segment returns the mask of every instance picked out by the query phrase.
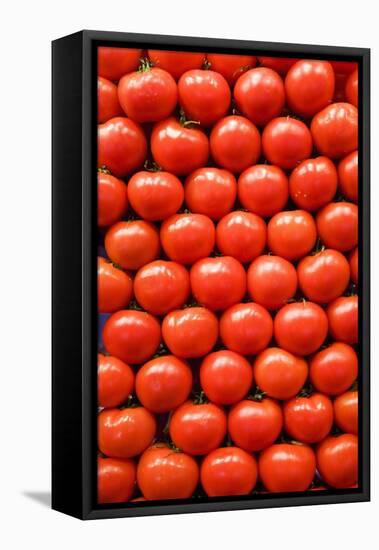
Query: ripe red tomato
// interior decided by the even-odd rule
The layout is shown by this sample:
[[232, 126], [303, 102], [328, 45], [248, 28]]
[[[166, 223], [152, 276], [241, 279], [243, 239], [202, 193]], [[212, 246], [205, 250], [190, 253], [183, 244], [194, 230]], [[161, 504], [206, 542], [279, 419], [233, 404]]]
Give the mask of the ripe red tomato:
[[285, 81], [285, 87], [287, 102], [290, 109], [301, 116], [310, 117], [314, 115], [329, 104], [332, 100], [334, 93], [335, 80], [333, 68], [329, 62], [317, 60], [308, 60], [304, 59], [296, 62], [288, 71]]
[[295, 267], [289, 262], [282, 257], [270, 255], [261, 255], [252, 262], [247, 272], [247, 284], [248, 292], [253, 301], [270, 310], [274, 310], [280, 308], [295, 295], [297, 287], [297, 275]]
[[161, 260], [157, 260], [142, 267], [137, 273], [134, 282], [134, 290], [136, 298], [139, 303], [145, 310], [154, 315], [164, 315], [170, 311], [182, 307], [189, 297], [190, 291], [190, 280], [188, 272], [183, 265], [173, 262]]
[[184, 190], [186, 203], [189, 209], [193, 212], [205, 215], [209, 217], [213, 220], [218, 220], [231, 211], [235, 202], [237, 191], [236, 179], [232, 173], [218, 168], [204, 167], [196, 170], [186, 178]]
[[125, 269], [136, 270], [142, 266], [158, 257], [160, 249], [160, 244], [158, 230], [152, 223], [142, 220], [137, 220], [133, 221], [121, 221], [112, 226], [105, 235], [105, 247], [107, 254], [111, 260]]
[[358, 284], [358, 256], [359, 252], [358, 251], [358, 247], [351, 252], [349, 260], [350, 266], [351, 276], [351, 280], [356, 284]]
[[194, 69], [184, 73], [179, 79], [178, 86], [179, 103], [183, 108], [187, 118], [193, 121], [197, 121], [204, 126], [209, 126], [213, 124], [226, 114], [229, 108], [231, 99], [231, 92], [228, 84], [224, 77], [219, 73], [209, 70], [202, 70]]
[[358, 373], [358, 359], [356, 353], [353, 348], [346, 344], [339, 342], [334, 342], [328, 347], [318, 352], [311, 358], [310, 365], [310, 378], [313, 385], [317, 390], [328, 395], [338, 395], [346, 391], [352, 385], [356, 378]]
[[294, 58], [274, 57], [258, 57], [258, 60], [261, 66], [267, 67], [279, 73], [280, 74], [285, 75], [288, 71], [299, 59]]
[[324, 206], [332, 200], [336, 193], [338, 181], [337, 171], [333, 162], [326, 157], [318, 157], [316, 158], [308, 159], [300, 163], [292, 172], [289, 179], [289, 189], [292, 200], [298, 207], [311, 212], [315, 211]]
[[195, 404], [189, 400], [175, 410], [172, 415], [169, 424], [169, 431], [171, 439], [178, 448], [191, 455], [204, 455], [219, 447], [226, 435], [227, 421], [224, 410], [220, 407], [212, 403]]
[[333, 405], [330, 399], [325, 395], [318, 393], [314, 393], [307, 397], [297, 397], [290, 400], [283, 405], [284, 423], [285, 430], [289, 436], [300, 442], [310, 444], [321, 442], [330, 433], [333, 423]]
[[306, 491], [310, 487], [316, 471], [316, 460], [314, 452], [311, 447], [305, 445], [293, 444], [275, 444], [263, 451], [260, 455], [258, 465], [259, 471], [259, 475], [266, 489], [270, 492], [291, 492]]
[[218, 405], [229, 405], [238, 402], [246, 396], [252, 385], [253, 381], [253, 370], [249, 362], [242, 356], [234, 352], [226, 350], [221, 350], [213, 353], [204, 358], [200, 368], [200, 378], [201, 386], [209, 400]]
[[283, 209], [287, 202], [289, 194], [288, 189], [288, 179], [285, 173], [278, 167], [274, 166], [257, 164], [246, 169], [240, 176], [238, 180], [238, 197], [243, 207], [252, 212], [263, 217], [270, 217]]
[[350, 75], [347, 80], [346, 85], [345, 92], [347, 101], [352, 104], [356, 107], [358, 108], [358, 69], [355, 69]]
[[312, 301], [321, 304], [325, 304], [330, 302], [340, 296], [346, 289], [349, 283], [350, 277], [350, 269], [349, 264], [345, 256], [336, 250], [326, 249], [312, 256], [307, 256], [302, 259], [298, 265], [297, 270], [299, 286], [305, 296]]
[[162, 50], [148, 50], [148, 55], [150, 60], [154, 66], [157, 66], [167, 71], [177, 80], [179, 79], [182, 74], [191, 69], [200, 69], [204, 63], [205, 57], [205, 53], [191, 52], [186, 52]]
[[125, 402], [133, 390], [134, 386], [134, 373], [130, 366], [115, 357], [98, 354], [98, 367], [97, 380], [98, 388], [97, 392], [98, 396], [98, 406], [107, 408], [110, 407], [116, 407]]
[[102, 77], [98, 77], [97, 85], [98, 101], [98, 122], [103, 123], [112, 118], [122, 115], [122, 110], [118, 100], [117, 87], [114, 83]]
[[173, 450], [164, 445], [160, 444], [149, 448], [144, 452], [139, 461], [137, 471], [137, 477], [138, 485], [146, 500], [161, 500], [190, 498], [193, 494], [196, 488], [199, 477], [199, 469], [195, 459], [184, 453]]
[[267, 348], [259, 354], [254, 363], [254, 374], [256, 383], [260, 389], [270, 397], [281, 400], [286, 400], [295, 396], [303, 386], [308, 376], [308, 366], [304, 359], [297, 357], [286, 351], [278, 348]]
[[328, 319], [323, 309], [318, 305], [311, 302], [304, 301], [288, 304], [281, 308], [276, 315], [274, 322], [274, 334], [277, 344], [282, 348], [296, 355], [308, 355], [313, 353], [318, 350], [325, 340], [328, 330]]
[[112, 315], [105, 323], [103, 331], [103, 340], [105, 347], [110, 354], [114, 355], [127, 363], [138, 364], [145, 362], [153, 356], [159, 346], [161, 338], [161, 332], [159, 323], [153, 316], [148, 313], [134, 310], [120, 310]]
[[261, 140], [259, 132], [255, 125], [249, 120], [241, 116], [232, 115], [221, 119], [216, 123], [211, 132], [210, 137], [210, 144], [211, 154], [214, 160], [218, 165], [235, 173], [240, 173], [251, 165], [256, 163], [260, 156], [261, 150]]
[[250, 493], [254, 488], [257, 482], [258, 470], [255, 458], [238, 447], [223, 447], [215, 450], [205, 457], [202, 463], [200, 473], [201, 483], [207, 495], [211, 497], [245, 495]]
[[348, 79], [348, 75], [343, 73], [336, 73], [335, 71], [335, 89], [334, 93], [333, 102], [346, 102], [345, 92], [347, 79]]
[[192, 264], [198, 260], [207, 257], [213, 250], [215, 243], [215, 228], [211, 219], [201, 214], [184, 213], [182, 214], [175, 214], [163, 222], [160, 232], [160, 237], [163, 249], [169, 258], [174, 261], [185, 264]]
[[289, 211], [284, 211], [280, 212], [271, 218], [267, 227], [267, 241], [269, 249], [275, 254], [288, 260], [295, 260], [302, 257], [311, 251], [316, 242], [317, 236], [316, 225], [312, 216], [307, 212], [303, 210], [293, 210]]
[[141, 70], [126, 75], [122, 77], [118, 85], [118, 96], [120, 104], [127, 116], [140, 123], [151, 122], [156, 122], [164, 119], [171, 115], [176, 106], [178, 98], [178, 94], [176, 82], [168, 72], [159, 68], [146, 67]]
[[352, 152], [344, 158], [339, 162], [338, 167], [339, 187], [341, 192], [345, 197], [353, 202], [358, 203], [358, 150]]
[[103, 504], [125, 502], [129, 501], [134, 491], [136, 478], [136, 467], [133, 461], [129, 459], [123, 459], [105, 458], [99, 457], [97, 463], [97, 504]]
[[164, 319], [162, 325], [162, 330], [163, 338], [167, 346], [174, 355], [183, 358], [192, 358], [201, 357], [207, 354], [212, 350], [216, 343], [218, 335], [218, 321], [216, 316], [210, 311], [201, 307], [192, 307], [170, 312]]
[[339, 297], [328, 306], [327, 311], [329, 326], [329, 331], [331, 335], [335, 340], [349, 344], [354, 344], [358, 343], [358, 297], [354, 294], [353, 296]]
[[209, 145], [207, 136], [203, 131], [189, 123], [180, 123], [175, 117], [171, 117], [156, 124], [153, 129], [151, 137], [151, 149], [154, 159], [163, 169], [176, 175], [186, 175], [195, 170], [206, 165], [209, 157]]
[[229, 255], [238, 260], [242, 263], [246, 263], [251, 261], [262, 253], [266, 244], [266, 225], [262, 218], [253, 213], [236, 210], [228, 214], [221, 219], [217, 225], [216, 232], [216, 243], [219, 250], [223, 255]]
[[115, 177], [122, 177], [139, 168], [143, 163], [146, 157], [147, 149], [147, 143], [145, 135], [141, 127], [135, 122], [130, 119], [122, 117], [115, 117], [98, 126], [98, 166], [101, 167], [105, 166]]
[[262, 143], [263, 153], [269, 162], [284, 169], [291, 169], [295, 168], [297, 164], [311, 156], [312, 148], [312, 136], [307, 126], [302, 121], [289, 117], [277, 117], [270, 121], [264, 129], [262, 136]]
[[144, 364], [139, 370], [136, 377], [136, 389], [137, 397], [144, 407], [154, 413], [163, 413], [174, 409], [186, 401], [192, 388], [192, 373], [190, 368], [186, 362], [172, 355], [167, 355], [155, 358]]
[[327, 205], [319, 211], [316, 218], [317, 230], [320, 237], [323, 242], [328, 248], [332, 248], [343, 252], [348, 251], [356, 247], [358, 243], [358, 208], [356, 204], [345, 202], [335, 202]]
[[336, 437], [330, 436], [320, 443], [316, 451], [317, 461], [317, 467], [324, 481], [330, 486], [338, 489], [349, 488], [356, 484], [358, 480], [358, 439], [356, 435], [350, 434], [344, 434]]
[[343, 432], [358, 435], [358, 391], [349, 391], [338, 396], [334, 401], [334, 415], [336, 424]]
[[273, 322], [271, 317], [267, 310], [258, 304], [252, 303], [244, 303], [234, 305], [224, 312], [220, 320], [220, 336], [225, 346], [229, 349], [243, 355], [255, 355], [267, 347], [272, 337], [273, 331]]
[[311, 123], [311, 131], [314, 143], [318, 151], [322, 154], [334, 159], [340, 158], [357, 149], [358, 145], [358, 112], [355, 106], [348, 103], [339, 102], [341, 103], [334, 103], [325, 108], [314, 116]]
[[123, 181], [107, 173], [98, 172], [97, 178], [98, 206], [98, 225], [101, 227], [105, 227], [114, 223], [120, 220], [127, 209], [128, 205], [128, 196], [127, 187]]
[[110, 313], [123, 308], [130, 302], [133, 292], [133, 282], [131, 278], [128, 274], [112, 265], [103, 258], [99, 257], [98, 260], [97, 281], [98, 299], [98, 313]]
[[204, 258], [195, 263], [191, 269], [190, 274], [192, 293], [197, 302], [213, 311], [217, 311], [224, 310], [240, 301], [246, 292], [246, 274], [242, 265], [235, 259], [229, 256], [211, 258]]
[[230, 85], [233, 85], [239, 77], [243, 73], [250, 69], [255, 67], [257, 62], [256, 57], [247, 55], [213, 54], [207, 53], [207, 59], [211, 66], [211, 69], [219, 73], [228, 81]]
[[263, 67], [259, 67], [250, 70], [241, 75], [237, 81], [234, 88], [234, 95], [238, 109], [249, 119], [256, 125], [264, 126], [271, 120], [279, 115], [283, 108], [285, 100], [285, 94], [283, 82], [281, 78], [276, 72], [271, 69]]
[[156, 432], [157, 426], [155, 416], [142, 406], [121, 409], [105, 409], [98, 414], [98, 445], [101, 452], [108, 456], [116, 458], [128, 458], [139, 455], [151, 444]]
[[357, 62], [343, 61], [330, 61], [331, 64], [335, 72], [335, 73], [348, 75], [352, 73], [358, 66]]
[[98, 54], [98, 75], [112, 81], [117, 81], [125, 74], [136, 70], [139, 64], [142, 53], [141, 49], [107, 47], [99, 47], [97, 52]]
[[282, 429], [283, 420], [281, 408], [276, 401], [269, 398], [265, 398], [261, 401], [251, 400], [243, 400], [232, 407], [229, 413], [228, 420], [228, 431], [231, 438], [236, 445], [249, 453], [259, 451], [271, 445], [278, 437]]

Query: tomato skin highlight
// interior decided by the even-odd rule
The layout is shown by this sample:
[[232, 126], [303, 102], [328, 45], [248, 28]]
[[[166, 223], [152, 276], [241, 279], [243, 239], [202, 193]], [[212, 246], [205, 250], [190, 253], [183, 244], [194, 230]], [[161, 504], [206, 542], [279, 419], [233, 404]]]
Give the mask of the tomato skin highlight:
[[283, 405], [284, 423], [284, 427], [287, 434], [296, 440], [308, 444], [312, 444], [320, 442], [330, 433], [333, 423], [333, 405], [330, 399], [325, 395], [318, 393], [314, 393], [307, 397], [296, 397], [287, 402]]
[[323, 242], [328, 248], [332, 248], [339, 251], [344, 252], [348, 251], [356, 247], [358, 243], [358, 208], [356, 204], [345, 202], [334, 202], [327, 205], [317, 213], [316, 221], [318, 234]]
[[98, 76], [98, 122], [103, 123], [112, 118], [120, 116], [123, 114], [121, 107], [118, 100], [117, 90], [117, 86], [112, 82], [108, 80]]
[[341, 192], [346, 198], [355, 203], [359, 202], [358, 201], [358, 151], [353, 151], [341, 160], [338, 165], [339, 188]]
[[358, 395], [358, 391], [349, 391], [338, 396], [334, 401], [334, 415], [336, 424], [344, 433], [348, 433], [358, 435], [358, 403], [359, 399]]
[[97, 504], [103, 504], [125, 502], [129, 501], [134, 491], [136, 478], [136, 467], [133, 461], [129, 459], [119, 459], [99, 457], [97, 461]]
[[156, 66], [169, 72], [175, 80], [178, 80], [182, 74], [189, 70], [196, 69], [200, 69], [204, 63], [205, 57], [205, 53], [159, 50], [148, 50], [148, 55], [151, 62]]
[[105, 227], [113, 224], [121, 219], [128, 207], [128, 190], [126, 184], [121, 180], [109, 174], [99, 172], [97, 178], [98, 206], [98, 223], [99, 227]]
[[142, 53], [141, 49], [107, 47], [99, 47], [97, 52], [98, 58], [98, 75], [111, 81], [117, 81], [125, 74], [136, 70], [139, 64]]
[[98, 406], [106, 408], [112, 407], [116, 407], [125, 402], [133, 390], [134, 386], [134, 374], [130, 366], [115, 357], [98, 354], [98, 372], [97, 376], [98, 392]]
[[288, 179], [285, 173], [278, 166], [262, 165], [257, 164], [248, 168], [240, 175], [238, 182], [238, 196], [242, 206], [251, 212], [263, 217], [270, 217], [282, 210], [287, 203], [289, 194], [288, 189]]
[[294, 260], [299, 259], [311, 251], [316, 242], [317, 236], [316, 225], [312, 216], [307, 212], [303, 210], [293, 210], [291, 211], [282, 211], [272, 217], [267, 226], [267, 243], [270, 250], [276, 255], [288, 260]]
[[346, 344], [339, 342], [334, 342], [328, 347], [318, 352], [311, 358], [310, 365], [310, 379], [314, 387], [322, 393], [334, 396], [346, 392], [356, 379], [358, 374], [358, 359], [356, 353], [353, 348]]
[[333, 339], [352, 345], [358, 343], [358, 296], [355, 295], [351, 296], [341, 296], [328, 305], [327, 312], [329, 324], [329, 332]]
[[325, 108], [314, 116], [311, 123], [311, 130], [313, 141], [319, 153], [333, 159], [338, 159], [357, 149], [358, 145], [358, 112], [355, 106], [348, 103], [341, 102], [339, 103], [334, 103]]
[[355, 485], [358, 480], [358, 439], [356, 435], [350, 434], [343, 434], [336, 437], [330, 436], [320, 443], [316, 450], [317, 462], [317, 467], [324, 481], [330, 486], [338, 489], [349, 488]]
[[266, 223], [258, 216], [249, 212], [235, 210], [221, 219], [217, 225], [216, 232], [216, 243], [218, 248], [223, 255], [229, 255], [236, 259], [242, 263], [246, 263], [251, 261], [262, 253], [266, 244]]
[[248, 292], [253, 301], [269, 310], [274, 310], [280, 308], [295, 295], [298, 282], [296, 270], [292, 263], [279, 256], [267, 255], [261, 255], [252, 262], [247, 272], [247, 284]]
[[318, 158], [304, 160], [294, 169], [289, 178], [289, 190], [292, 199], [299, 208], [312, 212], [324, 206], [332, 200], [336, 194], [338, 182], [337, 171], [332, 161], [326, 157], [316, 157]]
[[112, 265], [103, 258], [99, 257], [98, 260], [97, 281], [98, 287], [98, 313], [111, 313], [124, 308], [131, 300], [133, 293], [133, 283], [131, 278], [128, 274]]
[[302, 121], [289, 117], [279, 117], [271, 120], [264, 129], [262, 136], [262, 145], [263, 153], [269, 162], [282, 168], [287, 170], [295, 168], [298, 163], [310, 157], [312, 150], [312, 138], [311, 133], [308, 128]]

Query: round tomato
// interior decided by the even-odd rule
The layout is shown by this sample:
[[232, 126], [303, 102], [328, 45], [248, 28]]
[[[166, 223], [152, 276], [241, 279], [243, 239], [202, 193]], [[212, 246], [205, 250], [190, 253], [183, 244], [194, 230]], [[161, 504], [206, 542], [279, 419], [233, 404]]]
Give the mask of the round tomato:
[[347, 80], [346, 84], [345, 93], [347, 101], [353, 105], [358, 108], [358, 69], [355, 69], [350, 75]]
[[323, 479], [329, 486], [339, 489], [349, 488], [355, 485], [358, 480], [358, 439], [356, 435], [350, 434], [344, 434], [336, 437], [329, 437], [319, 444], [316, 452], [317, 460], [317, 468]]
[[359, 270], [358, 263], [358, 247], [351, 252], [349, 260], [350, 265], [351, 279], [355, 284], [358, 284], [358, 268]]
[[148, 56], [153, 65], [161, 68], [167, 71], [177, 80], [179, 79], [181, 75], [187, 71], [194, 69], [200, 69], [204, 63], [205, 57], [205, 53], [191, 52], [186, 52], [162, 50], [148, 50]]
[[318, 350], [325, 340], [328, 330], [328, 319], [323, 309], [318, 305], [311, 302], [304, 301], [288, 304], [281, 308], [276, 315], [274, 322], [274, 334], [277, 344], [282, 348], [296, 355], [308, 355], [313, 353]]
[[98, 313], [110, 313], [123, 308], [130, 302], [133, 292], [133, 283], [131, 278], [128, 274], [112, 265], [103, 258], [98, 257], [97, 281], [98, 303]]
[[117, 81], [125, 74], [136, 70], [139, 64], [142, 53], [141, 49], [107, 47], [106, 47], [98, 47], [98, 75], [112, 81]]
[[342, 103], [334, 103], [325, 108], [314, 116], [311, 123], [311, 131], [314, 143], [318, 151], [322, 154], [334, 159], [340, 158], [358, 148], [358, 111], [352, 104], [340, 102]]
[[255, 67], [257, 62], [256, 57], [247, 55], [213, 54], [207, 53], [207, 61], [210, 63], [211, 69], [223, 75], [224, 78], [228, 81], [230, 85], [233, 85], [242, 73], [246, 72], [247, 70]]
[[348, 75], [352, 73], [358, 66], [357, 62], [345, 61], [330, 61], [331, 64], [336, 74], [341, 74]]
[[112, 82], [102, 77], [98, 77], [97, 85], [98, 101], [98, 122], [103, 123], [112, 118], [122, 115], [122, 110], [118, 100], [117, 90], [117, 86]]
[[134, 386], [134, 374], [130, 366], [115, 357], [98, 354], [98, 367], [97, 380], [98, 388], [97, 392], [98, 396], [98, 406], [107, 408], [110, 407], [116, 407], [125, 402], [133, 390]]
[[167, 346], [174, 355], [183, 358], [192, 358], [201, 357], [207, 354], [212, 350], [216, 343], [218, 335], [218, 321], [216, 316], [210, 311], [201, 307], [192, 307], [170, 312], [164, 319], [162, 325], [162, 330], [163, 338]]
[[133, 461], [129, 459], [123, 459], [105, 458], [99, 457], [97, 463], [97, 504], [103, 504], [125, 502], [129, 501], [134, 491], [136, 478], [136, 467]]
[[334, 401], [334, 415], [336, 424], [343, 432], [358, 435], [358, 391], [349, 391], [338, 396]]
[[284, 423], [285, 430], [289, 436], [300, 442], [310, 444], [321, 442], [330, 433], [333, 423], [333, 405], [330, 399], [325, 395], [318, 393], [314, 393], [308, 397], [297, 397], [290, 400], [283, 405]]
[[160, 244], [158, 231], [152, 223], [142, 220], [137, 220], [133, 221], [122, 221], [117, 223], [110, 228], [106, 234], [105, 239], [105, 247], [107, 254], [111, 260], [125, 269], [136, 270], [142, 266], [158, 257], [160, 249]]
[[220, 320], [220, 336], [225, 346], [229, 349], [243, 355], [255, 355], [267, 347], [272, 338], [273, 330], [273, 322], [271, 317], [267, 310], [258, 304], [252, 303], [244, 303], [234, 305], [224, 312]]
[[358, 298], [357, 294], [352, 296], [340, 297], [330, 303], [327, 309], [327, 312], [329, 324], [329, 330], [330, 334], [335, 340], [349, 344], [358, 344]]
[[178, 448], [191, 455], [205, 455], [220, 446], [226, 435], [227, 421], [224, 410], [220, 407], [212, 403], [195, 404], [189, 400], [175, 410], [172, 415], [169, 424], [169, 431], [171, 439]]
[[155, 358], [142, 366], [139, 370], [136, 377], [136, 393], [139, 400], [147, 409], [154, 413], [163, 413], [174, 409], [183, 403], [188, 397], [192, 387], [192, 373], [190, 367], [182, 360], [172, 355], [167, 355]]
[[294, 58], [274, 57], [258, 57], [259, 64], [262, 66], [267, 67], [283, 75], [285, 75], [288, 71], [299, 59]]
[[257, 164], [248, 168], [240, 175], [238, 182], [238, 197], [243, 207], [251, 212], [264, 217], [270, 217], [283, 209], [287, 203], [289, 194], [288, 189], [288, 179], [285, 173], [279, 168], [275, 166]]
[[324, 206], [332, 200], [336, 193], [338, 181], [337, 171], [332, 161], [325, 157], [316, 157], [318, 158], [308, 159], [300, 163], [292, 172], [289, 179], [289, 189], [292, 200], [298, 207], [311, 212], [315, 211]]
[[242, 263], [246, 263], [251, 261], [262, 253], [266, 244], [266, 225], [262, 218], [252, 213], [237, 210], [228, 214], [219, 221], [216, 230], [216, 243], [219, 250], [223, 255], [229, 255], [238, 260]]
[[144, 362], [152, 357], [156, 351], [161, 341], [161, 332], [159, 323], [153, 316], [148, 313], [134, 310], [122, 310], [115, 313], [106, 321], [103, 331], [103, 340], [105, 347], [109, 353], [128, 363], [135, 364], [139, 364]]
[[318, 352], [311, 358], [310, 365], [310, 379], [314, 387], [319, 391], [328, 395], [338, 395], [346, 391], [353, 383], [356, 379], [358, 372], [358, 360], [357, 355], [353, 348], [346, 344], [339, 342], [335, 342], [328, 347]]
[[107, 173], [98, 172], [97, 179], [98, 205], [98, 225], [101, 227], [106, 227], [120, 220], [127, 209], [128, 205], [128, 194], [127, 187], [123, 181]]
[[316, 218], [317, 230], [321, 239], [326, 246], [343, 252], [348, 251], [357, 246], [358, 242], [358, 208], [356, 204], [345, 202], [335, 202], [327, 205], [319, 211]]
[[288, 260], [295, 260], [302, 257], [311, 251], [316, 242], [317, 236], [316, 225], [312, 216], [307, 212], [303, 210], [293, 210], [289, 211], [284, 211], [280, 212], [271, 218], [267, 227], [267, 240], [269, 249], [275, 254]]
[[241, 116], [232, 115], [221, 119], [215, 125], [212, 130], [210, 136], [210, 146], [211, 154], [214, 160], [218, 165], [231, 171], [232, 172], [239, 173], [257, 162], [261, 152], [261, 140], [259, 132], [254, 124], [249, 120]]
[[262, 143], [263, 153], [269, 162], [284, 169], [294, 169], [298, 163], [310, 157], [312, 150], [312, 137], [308, 128], [302, 121], [289, 117], [279, 117], [273, 119], [265, 128], [262, 135]]
[[248, 292], [253, 301], [270, 310], [275, 310], [282, 306], [295, 295], [297, 287], [297, 275], [295, 267], [285, 259], [278, 256], [266, 255], [262, 255], [254, 260], [247, 271], [247, 284]]
[[345, 197], [353, 202], [358, 203], [358, 152], [356, 149], [340, 161], [338, 167], [339, 187], [341, 192]]

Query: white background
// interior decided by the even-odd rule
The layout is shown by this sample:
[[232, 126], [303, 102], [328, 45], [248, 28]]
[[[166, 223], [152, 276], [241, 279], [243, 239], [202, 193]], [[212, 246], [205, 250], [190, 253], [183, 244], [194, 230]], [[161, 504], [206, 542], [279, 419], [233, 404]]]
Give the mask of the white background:
[[[185, 0], [93, 1], [65, 0], [60, 2], [36, 0], [21, 1], [3, 3], [0, 34], [1, 46], [0, 126], [1, 152], [0, 190], [1, 264], [0, 441], [0, 546], [7, 550], [22, 548], [85, 548], [110, 550], [116, 548], [207, 548], [274, 547], [312, 550], [320, 547], [354, 549], [362, 545], [364, 538], [372, 538], [368, 548], [377, 547], [379, 510], [378, 497], [378, 452], [373, 453], [373, 495], [371, 503], [114, 520], [83, 523], [50, 510], [47, 505], [50, 480], [50, 66], [50, 40], [84, 28], [123, 31], [368, 47], [372, 48], [372, 83], [373, 115], [372, 146], [373, 244], [377, 245], [378, 219], [378, 136], [376, 123], [378, 96], [378, 22], [373, 1], [289, 0], [255, 2], [247, 0], [207, 1]], [[373, 427], [378, 426], [377, 341], [378, 259], [373, 255]], [[379, 441], [373, 433], [373, 449]]]

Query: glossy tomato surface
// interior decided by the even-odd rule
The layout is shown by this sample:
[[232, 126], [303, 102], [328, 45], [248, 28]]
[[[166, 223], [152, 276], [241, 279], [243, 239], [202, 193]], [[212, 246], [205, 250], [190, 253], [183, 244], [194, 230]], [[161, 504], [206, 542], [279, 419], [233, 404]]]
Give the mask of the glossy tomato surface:
[[339, 342], [335, 342], [328, 347], [318, 352], [311, 358], [310, 365], [310, 379], [314, 387], [319, 391], [327, 395], [338, 395], [348, 390], [356, 379], [358, 372], [358, 359], [355, 350], [349, 345]]
[[204, 63], [205, 57], [205, 53], [191, 52], [170, 51], [162, 50], [155, 50], [149, 49], [148, 54], [150, 61], [156, 66], [167, 71], [177, 80], [178, 80], [183, 73], [189, 70], [196, 69], [200, 69]]
[[312, 151], [312, 136], [307, 126], [301, 121], [297, 119], [289, 117], [280, 117], [272, 119], [265, 127], [262, 136], [262, 146], [264, 155], [270, 163], [278, 166], [286, 170], [295, 168], [297, 164], [305, 159], [309, 158]]
[[285, 403], [283, 407], [284, 421], [284, 426], [287, 433], [294, 439], [303, 443], [312, 444], [317, 443], [324, 439], [330, 432], [333, 424], [333, 405], [331, 399], [320, 393], [314, 393], [305, 397], [295, 397]]
[[233, 85], [243, 73], [250, 69], [255, 67], [257, 60], [255, 56], [243, 55], [213, 54], [207, 53], [207, 60], [212, 70], [223, 75], [230, 85]]
[[246, 169], [240, 176], [238, 180], [238, 197], [243, 207], [249, 211], [263, 217], [273, 216], [284, 208], [288, 200], [289, 195], [288, 186], [288, 178], [282, 169], [276, 166], [257, 164]]
[[136, 480], [136, 467], [134, 462], [130, 459], [119, 459], [99, 457], [97, 463], [97, 500], [98, 504], [104, 504], [129, 501], [134, 491]]
[[104, 227], [109, 226], [120, 220], [126, 211], [128, 206], [128, 189], [124, 182], [108, 173], [98, 172], [97, 180], [98, 200], [98, 223], [99, 227]]
[[338, 181], [337, 171], [333, 162], [326, 157], [316, 157], [318, 158], [309, 159], [302, 161], [292, 172], [289, 179], [289, 189], [290, 195], [294, 203], [300, 208], [308, 211], [313, 212], [324, 206], [332, 200], [336, 194]]
[[130, 366], [119, 359], [108, 355], [98, 354], [98, 375], [97, 379], [98, 385], [97, 389], [98, 393], [98, 405], [105, 408], [116, 407], [127, 401], [134, 388], [134, 373]]
[[117, 87], [114, 83], [102, 77], [98, 77], [98, 122], [103, 123], [112, 118], [119, 116], [123, 114], [121, 107], [118, 100]]
[[107, 47], [106, 47], [98, 47], [98, 75], [112, 81], [118, 81], [123, 75], [136, 70], [139, 64], [142, 53], [141, 49]]
[[252, 262], [247, 272], [247, 284], [248, 292], [253, 301], [259, 304], [269, 310], [274, 310], [278, 309], [291, 299], [292, 299], [296, 292], [298, 281], [296, 270], [293, 264], [280, 256], [268, 255], [261, 255]]
[[358, 141], [358, 112], [356, 107], [348, 103], [341, 102], [332, 104], [316, 114], [311, 123], [311, 132], [314, 143], [319, 153], [327, 156], [333, 159], [338, 159], [357, 149]]
[[219, 251], [226, 256], [231, 256], [242, 263], [250, 262], [258, 256], [262, 254], [266, 244], [266, 225], [263, 219], [255, 214], [248, 212], [235, 210], [222, 218], [217, 225], [216, 232], [216, 243]]
[[270, 250], [275, 254], [287, 260], [295, 260], [300, 258], [310, 252], [316, 243], [317, 235], [316, 225], [312, 216], [307, 212], [303, 210], [293, 210], [289, 211], [284, 211], [280, 212], [271, 218], [267, 226], [267, 243]]
[[152, 261], [158, 257], [160, 249], [160, 242], [157, 228], [152, 223], [142, 220], [135, 220], [133, 221], [121, 221], [113, 225], [107, 232], [105, 238], [105, 249], [110, 259], [116, 264], [125, 269], [134, 270], [138, 269], [147, 263]]
[[342, 296], [330, 303], [327, 309], [327, 313], [329, 324], [329, 332], [334, 340], [353, 345], [358, 342], [358, 311], [359, 307], [357, 294], [350, 296]]
[[333, 404], [334, 408], [334, 412], [335, 422], [342, 432], [358, 435], [358, 421], [359, 415], [358, 404], [359, 402], [358, 391], [348, 391], [340, 395], [335, 399]]
[[97, 280], [98, 300], [98, 311], [101, 313], [111, 313], [124, 308], [127, 306], [131, 299], [133, 294], [133, 283], [130, 275], [115, 266], [103, 258], [99, 257], [98, 260]]
[[356, 484], [358, 479], [358, 439], [356, 435], [350, 434], [343, 434], [336, 437], [329, 437], [319, 444], [317, 451], [317, 466], [319, 471], [326, 483], [332, 487], [339, 489], [348, 488]]

